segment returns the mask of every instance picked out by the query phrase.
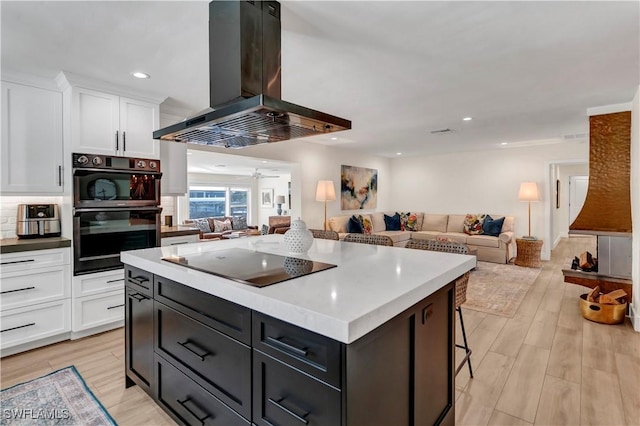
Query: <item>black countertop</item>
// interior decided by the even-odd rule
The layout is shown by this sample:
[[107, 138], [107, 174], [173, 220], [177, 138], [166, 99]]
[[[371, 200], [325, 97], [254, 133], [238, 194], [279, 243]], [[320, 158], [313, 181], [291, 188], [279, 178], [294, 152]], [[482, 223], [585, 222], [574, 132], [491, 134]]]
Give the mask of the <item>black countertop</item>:
[[0, 239], [0, 253], [3, 254], [37, 250], [53, 249], [58, 248], [71, 247], [71, 240], [63, 237], [51, 237], [49, 238], [42, 238], [22, 239], [14, 238]]

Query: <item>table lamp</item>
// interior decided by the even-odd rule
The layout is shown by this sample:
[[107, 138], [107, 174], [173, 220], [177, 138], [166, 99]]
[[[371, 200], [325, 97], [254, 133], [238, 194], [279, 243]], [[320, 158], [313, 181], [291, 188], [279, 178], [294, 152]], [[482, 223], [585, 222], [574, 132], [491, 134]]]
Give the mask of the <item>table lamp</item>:
[[327, 180], [320, 180], [317, 184], [316, 197], [316, 201], [320, 201], [324, 202], [324, 220], [323, 224], [324, 226], [324, 230], [327, 230], [327, 202], [336, 200], [335, 190], [333, 181]]
[[282, 210], [281, 206], [285, 203], [285, 196], [283, 195], [277, 195], [275, 198], [275, 202], [277, 206], [277, 214], [280, 215], [282, 214]]
[[528, 235], [522, 237], [525, 239], [537, 240], [537, 237], [531, 235], [531, 202], [535, 202], [539, 201], [539, 196], [537, 184], [534, 182], [523, 182], [520, 187], [518, 199], [522, 202], [528, 202]]

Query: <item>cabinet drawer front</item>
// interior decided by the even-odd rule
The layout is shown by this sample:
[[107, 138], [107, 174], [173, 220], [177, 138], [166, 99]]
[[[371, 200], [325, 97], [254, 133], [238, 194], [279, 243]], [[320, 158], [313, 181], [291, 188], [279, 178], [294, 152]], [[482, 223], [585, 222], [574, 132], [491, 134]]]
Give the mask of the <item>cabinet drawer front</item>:
[[37, 303], [41, 303], [69, 297], [70, 265], [62, 265], [62, 266], [32, 270], [28, 272], [17, 272], [2, 274], [0, 288], [0, 310], [10, 309]]
[[5, 348], [29, 342], [67, 332], [70, 330], [69, 299], [65, 299], [60, 301], [45, 303], [24, 308], [15, 309], [3, 312], [1, 316], [1, 329], [0, 338], [2, 343], [2, 347]]
[[124, 320], [124, 314], [125, 298], [124, 289], [119, 291], [104, 294], [95, 296], [89, 296], [73, 300], [73, 331], [77, 331]]
[[122, 269], [110, 271], [74, 276], [73, 279], [73, 293], [74, 297], [82, 297], [122, 289], [124, 286], [124, 273]]
[[244, 343], [249, 345], [251, 341], [251, 311], [247, 308], [197, 290], [182, 284], [177, 283], [162, 277], [155, 276], [154, 291], [155, 299], [207, 325]]
[[254, 312], [253, 317], [253, 347], [299, 369], [308, 373], [340, 389], [341, 344], [337, 341], [265, 315]]
[[199, 241], [199, 234], [194, 234], [192, 235], [188, 235], [172, 237], [166, 237], [161, 239], [161, 246], [165, 246], [178, 245], [192, 243]]
[[298, 426], [302, 424], [315, 425], [339, 425], [341, 421], [341, 392], [266, 355], [254, 350], [254, 368], [253, 423], [260, 425], [287, 425]]
[[58, 249], [51, 249], [23, 252], [3, 254], [0, 262], [0, 266], [3, 273], [18, 271], [27, 271], [33, 268], [37, 268], [70, 264], [70, 248], [60, 248]]
[[153, 297], [153, 274], [143, 270], [127, 265], [125, 268], [125, 280], [127, 285], [148, 296]]
[[157, 333], [156, 346], [157, 351], [188, 367], [198, 375], [192, 378], [226, 404], [249, 419], [251, 415], [251, 349], [231, 338], [196, 321], [191, 319], [177, 311], [160, 303], [155, 302], [155, 321]]
[[222, 403], [214, 396], [198, 385], [160, 356], [155, 355], [156, 371], [156, 389], [155, 394], [158, 402], [180, 422], [189, 425], [219, 425], [223, 426], [240, 425], [249, 425], [248, 421]]

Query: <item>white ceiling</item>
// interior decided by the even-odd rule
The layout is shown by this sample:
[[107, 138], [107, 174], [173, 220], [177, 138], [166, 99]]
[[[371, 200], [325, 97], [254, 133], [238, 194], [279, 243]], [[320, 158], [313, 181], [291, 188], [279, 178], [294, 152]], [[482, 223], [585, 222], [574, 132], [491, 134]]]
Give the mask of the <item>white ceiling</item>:
[[[628, 2], [374, 2], [283, 1], [282, 6], [282, 99], [353, 120], [353, 130], [336, 134], [338, 141], [325, 136], [310, 139], [320, 143], [360, 149], [383, 156], [428, 154], [494, 148], [505, 142], [512, 144], [549, 143], [549, 139], [583, 137], [587, 130], [586, 108], [631, 101], [640, 83], [640, 2]], [[179, 1], [13, 2], [1, 1], [2, 68], [51, 77], [64, 70], [168, 98], [164, 105], [193, 113], [208, 107], [208, 1]], [[129, 74], [136, 69], [151, 74], [150, 80], [134, 80]], [[433, 136], [430, 131], [449, 127], [453, 133]], [[472, 121], [462, 122], [464, 116], [474, 117]]]
[[248, 176], [253, 175], [256, 171], [261, 174], [267, 176], [290, 176], [291, 172], [291, 165], [288, 163], [258, 158], [234, 155], [224, 154], [208, 151], [206, 147], [199, 146], [195, 146], [194, 149], [188, 149], [187, 162], [189, 173], [201, 173], [231, 175], [244, 175]]

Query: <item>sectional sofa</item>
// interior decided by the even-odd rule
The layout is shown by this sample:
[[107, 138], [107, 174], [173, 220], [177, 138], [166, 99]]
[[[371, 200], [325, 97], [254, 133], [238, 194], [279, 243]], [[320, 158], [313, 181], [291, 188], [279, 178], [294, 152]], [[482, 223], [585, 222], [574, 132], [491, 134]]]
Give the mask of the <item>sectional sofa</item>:
[[[477, 250], [477, 260], [498, 263], [507, 263], [516, 255], [516, 245], [514, 235], [514, 217], [506, 216], [499, 236], [479, 235], [469, 235], [464, 232], [464, 225], [465, 215], [454, 214], [450, 215], [440, 214], [416, 213], [417, 217], [416, 231], [386, 231], [384, 215], [393, 216], [396, 212], [376, 212], [361, 215], [370, 220], [372, 225], [372, 234], [385, 235], [391, 237], [395, 246], [404, 247], [409, 239], [447, 239], [467, 244], [471, 250]], [[347, 233], [347, 223], [352, 214], [328, 218], [329, 228], [339, 233], [341, 240]], [[491, 214], [492, 218], [497, 219], [504, 216]]]

